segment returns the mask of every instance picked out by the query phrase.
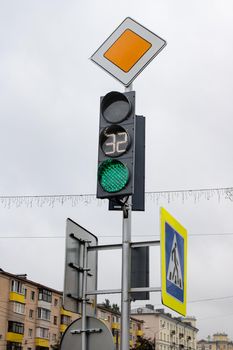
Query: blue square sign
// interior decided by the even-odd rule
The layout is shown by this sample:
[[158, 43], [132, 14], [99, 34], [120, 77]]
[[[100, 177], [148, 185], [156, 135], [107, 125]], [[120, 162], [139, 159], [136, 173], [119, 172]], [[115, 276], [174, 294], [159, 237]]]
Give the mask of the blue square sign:
[[186, 306], [187, 262], [187, 232], [185, 228], [163, 208], [161, 208], [161, 251], [162, 293], [162, 303], [179, 313], [185, 316], [186, 314]]

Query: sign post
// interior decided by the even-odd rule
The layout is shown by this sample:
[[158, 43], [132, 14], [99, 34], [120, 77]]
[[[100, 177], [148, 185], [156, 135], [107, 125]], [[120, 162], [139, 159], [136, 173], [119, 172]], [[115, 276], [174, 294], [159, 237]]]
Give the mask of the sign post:
[[[123, 211], [122, 238], [122, 274], [121, 297], [121, 350], [129, 350], [130, 314], [131, 270], [131, 223], [132, 197], [135, 193], [134, 176], [135, 147], [137, 142], [135, 138], [135, 112], [133, 107], [136, 102], [131, 103], [125, 98], [127, 93], [134, 96], [132, 89], [132, 82], [153, 59], [166, 45], [166, 41], [150, 31], [129, 17], [127, 17], [98, 49], [91, 57], [91, 60], [119, 81], [125, 86], [125, 95], [115, 92], [108, 93], [103, 100], [105, 103], [101, 105], [99, 146], [97, 190], [97, 198], [109, 198], [114, 200], [120, 204]], [[141, 193], [137, 193], [138, 200], [137, 206], [140, 210], [144, 210], [144, 197]], [[139, 169], [141, 176], [136, 185], [144, 190], [144, 176]], [[115, 96], [121, 96], [116, 101]], [[144, 147], [143, 142], [140, 142], [141, 147]], [[140, 164], [144, 163], [143, 156]], [[130, 146], [130, 137], [132, 143]], [[120, 161], [115, 158], [120, 158]]]

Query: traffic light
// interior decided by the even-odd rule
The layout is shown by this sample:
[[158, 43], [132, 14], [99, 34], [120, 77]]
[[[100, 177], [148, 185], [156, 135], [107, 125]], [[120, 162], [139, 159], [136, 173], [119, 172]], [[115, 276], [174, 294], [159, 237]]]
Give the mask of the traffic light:
[[97, 198], [107, 198], [122, 197], [130, 195], [134, 193], [134, 170], [135, 148], [135, 93], [134, 91], [122, 93], [113, 91], [100, 98], [100, 105], [99, 145], [98, 160]]

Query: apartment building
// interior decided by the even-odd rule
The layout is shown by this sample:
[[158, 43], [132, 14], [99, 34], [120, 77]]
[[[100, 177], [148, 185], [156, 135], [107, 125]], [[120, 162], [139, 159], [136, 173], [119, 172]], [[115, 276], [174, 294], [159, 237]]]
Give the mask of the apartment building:
[[158, 350], [197, 350], [197, 334], [198, 330], [196, 327], [196, 319], [193, 317], [181, 318], [183, 317], [172, 317], [171, 313], [167, 313], [162, 309], [154, 309], [154, 306], [149, 304], [142, 308], [138, 308], [132, 311], [131, 313], [134, 318], [144, 321], [144, 336], [151, 339], [155, 344], [155, 348]]
[[[114, 342], [116, 345], [116, 350], [120, 349], [120, 334], [121, 320], [121, 316], [120, 312], [117, 312], [105, 307], [101, 305], [98, 305], [97, 312], [97, 318], [104, 322], [107, 326], [112, 332]], [[144, 322], [133, 317], [131, 317], [130, 320], [130, 347], [134, 346], [137, 340], [137, 337], [143, 335], [143, 330]]]
[[[0, 350], [51, 350], [59, 349], [59, 343], [62, 335], [70, 323], [74, 320], [80, 317], [80, 315], [72, 313], [62, 308], [62, 292], [53, 289], [35, 282], [28, 280], [26, 275], [17, 275], [6, 272], [0, 269]], [[97, 317], [101, 319], [109, 328], [113, 335], [113, 338], [116, 345], [116, 350], [118, 350], [120, 345], [120, 313], [99, 305], [97, 309]], [[134, 345], [138, 336], [143, 334], [143, 322], [133, 317], [132, 316], [130, 327], [130, 345]]]
[[211, 337], [209, 336], [206, 341], [203, 339], [198, 341], [197, 344], [197, 350], [233, 350], [233, 342], [230, 340], [229, 339], [227, 334], [223, 333], [216, 333]]
[[70, 323], [79, 316], [66, 311], [62, 307], [62, 294], [61, 292], [29, 280], [26, 277], [26, 275], [16, 275], [0, 270], [0, 350], [44, 350], [57, 348], [62, 334]]

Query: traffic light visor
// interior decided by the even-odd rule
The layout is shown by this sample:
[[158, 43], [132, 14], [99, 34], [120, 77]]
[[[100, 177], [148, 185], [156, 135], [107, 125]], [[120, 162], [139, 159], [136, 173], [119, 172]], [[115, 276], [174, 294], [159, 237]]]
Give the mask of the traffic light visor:
[[104, 97], [101, 103], [101, 112], [104, 118], [107, 122], [115, 124], [115, 123], [119, 123], [126, 119], [130, 113], [132, 108], [131, 103], [125, 95], [119, 92], [117, 92], [113, 91], [104, 96]]

